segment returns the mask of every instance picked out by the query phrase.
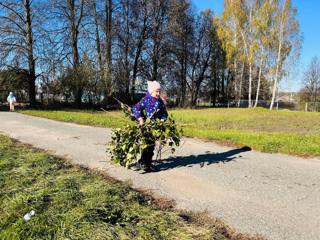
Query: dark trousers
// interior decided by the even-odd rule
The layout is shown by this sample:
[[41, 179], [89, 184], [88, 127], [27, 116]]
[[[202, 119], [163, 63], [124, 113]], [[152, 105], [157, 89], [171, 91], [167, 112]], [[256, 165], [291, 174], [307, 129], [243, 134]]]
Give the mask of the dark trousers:
[[152, 164], [152, 158], [154, 154], [155, 144], [156, 143], [151, 141], [148, 143], [148, 147], [142, 152], [141, 158], [140, 160], [141, 164], [145, 165], [146, 167], [150, 167]]

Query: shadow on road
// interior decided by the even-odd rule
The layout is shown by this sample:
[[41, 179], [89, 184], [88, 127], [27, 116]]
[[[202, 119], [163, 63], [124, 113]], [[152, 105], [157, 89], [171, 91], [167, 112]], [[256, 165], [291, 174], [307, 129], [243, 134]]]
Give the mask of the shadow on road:
[[160, 162], [156, 165], [156, 167], [158, 171], [162, 171], [174, 168], [183, 167], [191, 167], [194, 165], [198, 164], [202, 167], [205, 165], [209, 165], [222, 162], [223, 163], [225, 163], [231, 161], [237, 157], [237, 156], [234, 155], [244, 152], [251, 151], [250, 147], [245, 146], [245, 147], [240, 148], [238, 149], [234, 149], [226, 152], [218, 153], [210, 153], [198, 155], [194, 155], [181, 157], [175, 157], [164, 160]]

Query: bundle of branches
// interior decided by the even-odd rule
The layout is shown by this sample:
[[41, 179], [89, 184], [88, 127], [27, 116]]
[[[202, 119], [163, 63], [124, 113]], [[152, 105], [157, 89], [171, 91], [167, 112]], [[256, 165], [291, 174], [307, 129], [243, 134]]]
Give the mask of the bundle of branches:
[[[143, 126], [138, 126], [138, 124], [128, 124], [122, 128], [112, 129], [112, 141], [109, 143], [108, 150], [111, 156], [111, 160], [115, 163], [119, 164], [128, 168], [139, 160], [143, 151], [148, 147], [148, 144], [158, 142], [159, 152], [165, 146], [169, 146], [172, 153], [176, 152], [175, 151], [175, 147], [179, 146], [180, 142], [181, 132], [177, 127], [173, 118], [169, 116], [165, 123], [158, 119], [152, 119], [148, 118], [145, 122]], [[126, 116], [135, 122], [135, 118], [131, 115], [131, 108], [125, 104], [120, 103], [122, 109]]]

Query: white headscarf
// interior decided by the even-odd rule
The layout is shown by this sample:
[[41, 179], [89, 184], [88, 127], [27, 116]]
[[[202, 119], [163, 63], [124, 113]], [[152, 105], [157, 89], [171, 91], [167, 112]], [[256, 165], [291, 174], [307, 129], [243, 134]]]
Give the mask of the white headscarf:
[[148, 90], [149, 94], [153, 94], [151, 93], [157, 90], [160, 89], [161, 89], [160, 83], [156, 81], [149, 81], [147, 82], [148, 84]]

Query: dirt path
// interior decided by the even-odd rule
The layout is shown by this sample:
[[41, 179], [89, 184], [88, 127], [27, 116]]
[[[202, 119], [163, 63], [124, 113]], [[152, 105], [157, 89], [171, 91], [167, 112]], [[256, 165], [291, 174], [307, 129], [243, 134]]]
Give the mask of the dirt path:
[[220, 146], [216, 144], [192, 139], [183, 139], [183, 144], [174, 156], [161, 156], [165, 161], [159, 162], [157, 166], [161, 171], [155, 173], [143, 174], [111, 164], [105, 152], [106, 144], [110, 139], [110, 129], [83, 126], [27, 116], [16, 113], [0, 112], [0, 132], [25, 143], [29, 143], [36, 147], [48, 150], [56, 155], [67, 157], [75, 163], [107, 171], [109, 175], [122, 180], [130, 180], [134, 187], [150, 189], [157, 194], [174, 199], [177, 203], [177, 207], [198, 211], [206, 210], [213, 215], [220, 218], [241, 232], [255, 233], [259, 232], [271, 239], [280, 240], [284, 239], [289, 240], [305, 239], [312, 240], [319, 239], [320, 233], [320, 158], [306, 159], [279, 154], [266, 154], [244, 149], [234, 149]]

